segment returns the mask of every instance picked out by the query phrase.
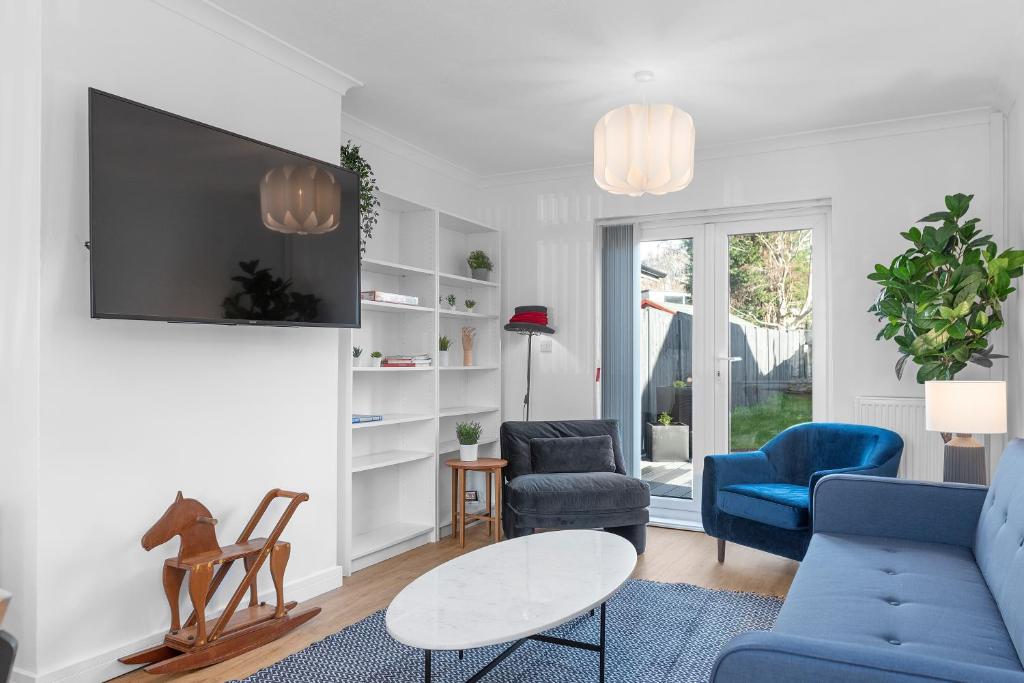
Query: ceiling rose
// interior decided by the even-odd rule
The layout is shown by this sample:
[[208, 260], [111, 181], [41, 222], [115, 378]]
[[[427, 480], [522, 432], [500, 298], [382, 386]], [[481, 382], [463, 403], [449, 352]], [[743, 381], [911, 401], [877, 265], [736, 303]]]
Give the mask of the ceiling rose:
[[[659, 195], [680, 190], [689, 185], [693, 177], [695, 132], [692, 116], [671, 104], [644, 104], [631, 104], [612, 110], [601, 117], [594, 128], [594, 178], [598, 186], [613, 194], [636, 196], [647, 194]], [[636, 80], [643, 83], [654, 79], [651, 71], [640, 71], [635, 74]]]

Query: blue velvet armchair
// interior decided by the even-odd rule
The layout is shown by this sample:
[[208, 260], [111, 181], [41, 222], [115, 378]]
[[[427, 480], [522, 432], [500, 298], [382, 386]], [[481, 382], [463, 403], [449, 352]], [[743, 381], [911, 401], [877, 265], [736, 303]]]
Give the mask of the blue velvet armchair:
[[790, 427], [773, 438], [758, 451], [706, 456], [702, 492], [702, 518], [706, 533], [718, 539], [718, 561], [724, 562], [725, 542], [730, 541], [793, 559], [802, 561], [811, 537], [812, 492], [819, 479], [831, 474], [851, 474], [896, 477], [904, 444], [901, 436], [889, 430], [869, 426], [834, 423], [807, 423]]

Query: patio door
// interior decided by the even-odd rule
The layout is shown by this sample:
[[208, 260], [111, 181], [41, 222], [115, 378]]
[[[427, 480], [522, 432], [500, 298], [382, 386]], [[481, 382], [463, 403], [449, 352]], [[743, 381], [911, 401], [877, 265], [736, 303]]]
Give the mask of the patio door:
[[673, 526], [699, 527], [703, 456], [708, 454], [755, 450], [785, 427], [827, 416], [825, 377], [825, 269], [827, 213], [820, 211], [773, 212], [710, 222], [684, 219], [639, 221], [636, 237], [640, 316], [635, 364], [640, 405], [636, 418], [642, 443], [633, 468], [652, 488], [652, 522]]

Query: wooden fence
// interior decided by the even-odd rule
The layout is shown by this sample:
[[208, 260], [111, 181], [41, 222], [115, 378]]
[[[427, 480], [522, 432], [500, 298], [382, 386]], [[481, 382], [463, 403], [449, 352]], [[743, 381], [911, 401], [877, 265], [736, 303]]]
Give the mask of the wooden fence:
[[[752, 405], [763, 401], [771, 394], [787, 391], [810, 391], [812, 346], [810, 330], [781, 330], [760, 327], [734, 317], [730, 323], [730, 355], [741, 358], [731, 366], [731, 404], [733, 408]], [[692, 312], [684, 311], [673, 313], [654, 305], [646, 305], [642, 308], [639, 344], [643, 419], [645, 423], [654, 421], [661, 411], [671, 412], [677, 421], [692, 425], [692, 416], [688, 400], [679, 392], [670, 390], [676, 380], [688, 380], [692, 375]]]

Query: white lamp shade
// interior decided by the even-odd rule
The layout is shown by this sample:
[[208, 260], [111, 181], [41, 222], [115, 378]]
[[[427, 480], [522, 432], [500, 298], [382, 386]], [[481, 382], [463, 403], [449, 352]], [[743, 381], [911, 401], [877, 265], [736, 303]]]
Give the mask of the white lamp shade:
[[926, 429], [930, 431], [970, 434], [988, 434], [1005, 433], [1007, 429], [1006, 383], [1002, 381], [927, 381], [925, 385], [926, 417]]
[[598, 186], [610, 193], [637, 196], [648, 194], [660, 195], [683, 189], [693, 180], [695, 131], [692, 116], [676, 107], [668, 104], [632, 104], [607, 112], [594, 127], [594, 178]]
[[340, 222], [340, 208], [341, 192], [340, 185], [331, 173], [317, 166], [311, 164], [303, 166], [286, 165], [267, 171], [260, 183], [261, 216], [265, 226], [274, 231], [291, 234], [322, 234], [336, 229]]

